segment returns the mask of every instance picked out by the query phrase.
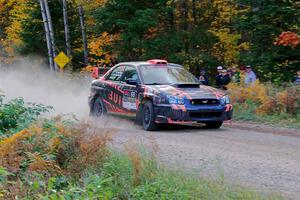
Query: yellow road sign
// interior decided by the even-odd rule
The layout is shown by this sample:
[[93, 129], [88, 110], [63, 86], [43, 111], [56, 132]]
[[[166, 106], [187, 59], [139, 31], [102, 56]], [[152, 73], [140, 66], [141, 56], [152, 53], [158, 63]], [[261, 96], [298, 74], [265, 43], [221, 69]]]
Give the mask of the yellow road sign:
[[66, 55], [65, 54], [64, 52], [60, 52], [55, 58], [54, 61], [58, 64], [61, 69], [63, 69], [67, 63], [69, 63], [71, 59]]

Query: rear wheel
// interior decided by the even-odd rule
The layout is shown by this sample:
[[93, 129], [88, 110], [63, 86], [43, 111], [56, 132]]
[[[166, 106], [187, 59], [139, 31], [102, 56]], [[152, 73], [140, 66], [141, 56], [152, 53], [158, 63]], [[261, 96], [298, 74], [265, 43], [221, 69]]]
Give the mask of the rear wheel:
[[95, 100], [90, 113], [91, 116], [99, 118], [103, 116], [106, 112], [106, 110], [103, 103], [102, 99], [99, 97], [98, 96]]
[[158, 129], [158, 125], [159, 124], [155, 123], [155, 115], [153, 105], [151, 101], [146, 101], [144, 105], [143, 104], [142, 117], [142, 124], [144, 129], [148, 131], [154, 131]]
[[206, 127], [210, 129], [218, 129], [222, 126], [223, 122], [222, 121], [218, 121], [216, 122], [208, 122], [206, 123]]

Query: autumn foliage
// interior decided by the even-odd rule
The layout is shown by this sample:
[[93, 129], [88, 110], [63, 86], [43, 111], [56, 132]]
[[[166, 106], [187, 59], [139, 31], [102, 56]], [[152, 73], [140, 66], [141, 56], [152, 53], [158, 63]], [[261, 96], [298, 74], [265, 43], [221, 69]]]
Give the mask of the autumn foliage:
[[274, 43], [276, 45], [286, 46], [290, 46], [294, 48], [295, 48], [300, 45], [300, 35], [296, 34], [298, 33], [287, 31], [289, 32], [282, 32], [278, 37]]
[[4, 196], [9, 199], [17, 195], [25, 195], [27, 186], [21, 191], [21, 187], [16, 181], [24, 175], [29, 176], [39, 173], [43, 175], [46, 180], [53, 176], [65, 175], [80, 176], [89, 168], [99, 167], [103, 161], [109, 154], [107, 146], [111, 139], [112, 134], [115, 130], [104, 130], [100, 129], [96, 130], [86, 123], [81, 123], [76, 125], [72, 123], [68, 125], [60, 116], [49, 121], [48, 120], [35, 123], [30, 127], [12, 135], [4, 139], [0, 142], [0, 166], [5, 168], [8, 172], [12, 174], [11, 181], [15, 182], [14, 184], [9, 184], [5, 186], [6, 190]]
[[235, 104], [244, 105], [244, 109], [247, 109], [248, 102], [251, 102], [257, 105], [256, 110], [256, 114], [260, 115], [264, 115], [269, 114], [276, 115], [281, 113], [285, 113], [296, 116], [300, 111], [300, 87], [293, 85], [283, 88], [274, 87], [274, 85], [263, 84], [257, 81], [255, 83], [247, 87], [241, 86], [237, 84], [231, 83], [228, 88], [229, 88], [229, 93], [234, 105]]

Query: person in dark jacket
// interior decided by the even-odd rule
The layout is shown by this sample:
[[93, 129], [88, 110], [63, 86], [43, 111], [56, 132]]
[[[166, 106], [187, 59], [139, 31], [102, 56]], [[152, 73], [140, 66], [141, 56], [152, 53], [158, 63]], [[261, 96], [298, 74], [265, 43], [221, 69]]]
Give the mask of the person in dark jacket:
[[300, 85], [300, 69], [298, 69], [296, 75], [293, 79], [292, 82], [295, 84]]
[[208, 76], [207, 78], [206, 73], [204, 69], [200, 70], [200, 72], [199, 81], [204, 85], [208, 85]]
[[223, 69], [220, 74], [219, 73], [216, 77], [216, 82], [217, 88], [224, 89], [226, 90], [228, 88], [225, 86], [229, 84], [231, 80], [229, 74], [228, 74], [226, 69]]

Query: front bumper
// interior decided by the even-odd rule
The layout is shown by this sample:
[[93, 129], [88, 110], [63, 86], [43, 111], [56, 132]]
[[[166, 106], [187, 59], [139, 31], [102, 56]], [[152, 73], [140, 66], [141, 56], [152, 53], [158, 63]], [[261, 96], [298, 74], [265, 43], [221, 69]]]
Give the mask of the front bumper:
[[231, 120], [233, 112], [232, 105], [229, 104], [225, 106], [226, 105], [178, 105], [160, 104], [156, 104], [154, 108], [156, 116], [156, 123], [187, 123], [196, 122], [201, 123], [221, 121]]

